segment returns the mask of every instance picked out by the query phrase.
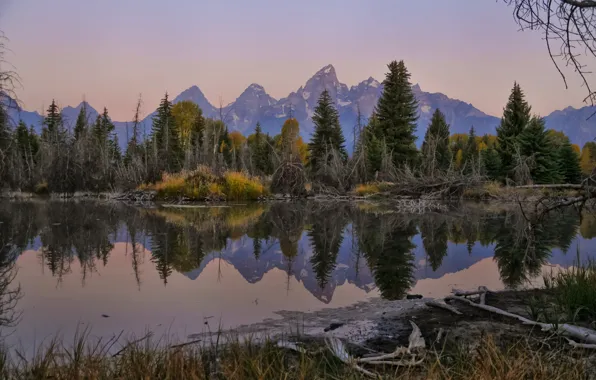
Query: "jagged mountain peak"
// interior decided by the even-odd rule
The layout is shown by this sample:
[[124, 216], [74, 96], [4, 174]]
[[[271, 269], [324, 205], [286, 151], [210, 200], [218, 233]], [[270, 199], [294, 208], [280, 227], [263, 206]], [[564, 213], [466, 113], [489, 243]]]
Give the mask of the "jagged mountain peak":
[[328, 64], [315, 73], [314, 77], [315, 76], [320, 76], [331, 75], [335, 76], [336, 74], [336, 72], [334, 67], [332, 64]]
[[178, 101], [187, 100], [191, 100], [194, 98], [200, 97], [204, 98], [205, 97], [203, 93], [197, 85], [193, 85], [179, 94], [175, 99], [174, 102]]
[[251, 83], [247, 88], [247, 90], [260, 91], [265, 91], [264, 87], [259, 84], [255, 83]]
[[376, 80], [372, 77], [369, 77], [365, 82], [368, 86], [374, 87], [378, 87], [382, 84]]

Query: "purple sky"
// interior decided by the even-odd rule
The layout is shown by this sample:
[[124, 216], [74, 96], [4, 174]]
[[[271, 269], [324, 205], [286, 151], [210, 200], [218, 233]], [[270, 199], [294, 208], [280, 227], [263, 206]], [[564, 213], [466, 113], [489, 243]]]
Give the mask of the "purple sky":
[[193, 85], [198, 85], [212, 103], [218, 106], [220, 95], [226, 104], [233, 101], [250, 83], [259, 83], [276, 99], [296, 90], [321, 67], [330, 63], [335, 66], [339, 80], [351, 86], [371, 76], [382, 81], [388, 61], [403, 59], [412, 74], [412, 81], [426, 91], [438, 92], [469, 102], [486, 113], [500, 116], [514, 80], [520, 82], [535, 112], [543, 115], [570, 105], [581, 107], [585, 91], [571, 71], [570, 89], [566, 90], [549, 58], [540, 33], [519, 31], [512, 17], [512, 9], [497, 0], [404, 1], [390, 0], [312, 0], [290, 1], [256, 0], [168, 0], [0, 0], [0, 27], [9, 39], [10, 52], [6, 57], [22, 76], [23, 88], [17, 92], [26, 109], [40, 111], [55, 98], [60, 106], [77, 105], [85, 97], [96, 110], [106, 106], [114, 120], [130, 120], [138, 95], [142, 92], [145, 114], [153, 110], [166, 90], [173, 96]]

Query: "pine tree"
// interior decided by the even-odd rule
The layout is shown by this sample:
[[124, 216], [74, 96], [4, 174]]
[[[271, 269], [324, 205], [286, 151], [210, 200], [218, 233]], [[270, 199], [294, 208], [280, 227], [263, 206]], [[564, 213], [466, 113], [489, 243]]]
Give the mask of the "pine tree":
[[175, 121], [172, 115], [172, 104], [168, 99], [168, 94], [166, 93], [157, 110], [157, 114], [153, 117], [152, 136], [155, 145], [157, 149], [157, 159], [164, 171], [171, 172], [178, 172], [182, 166], [183, 153], [181, 147], [179, 139], [179, 135]]
[[469, 132], [467, 140], [465, 147], [463, 151], [463, 159], [464, 171], [467, 173], [471, 173], [475, 167], [477, 163], [478, 159], [478, 149], [474, 127], [472, 126]]
[[20, 120], [20, 121], [14, 133], [14, 137], [17, 148], [23, 159], [27, 159], [30, 149], [30, 142], [29, 131], [24, 121]]
[[258, 172], [264, 174], [268, 172], [269, 158], [267, 147], [267, 143], [261, 129], [260, 123], [257, 122], [255, 129], [254, 139], [253, 144], [253, 153], [255, 168]]
[[532, 164], [530, 170], [531, 176], [534, 182], [539, 184], [554, 183], [558, 182], [559, 178], [557, 170], [557, 164], [554, 149], [545, 129], [544, 119], [537, 117], [532, 117], [530, 121], [519, 135], [518, 138], [521, 156], [532, 157]]
[[518, 137], [526, 127], [531, 119], [531, 108], [525, 100], [525, 96], [518, 83], [515, 82], [507, 104], [504, 110], [500, 125], [497, 129], [497, 148], [501, 161], [502, 176], [507, 178], [513, 178], [513, 170], [516, 164], [515, 162], [516, 146], [518, 143]]
[[579, 155], [574, 151], [572, 146], [568, 139], [559, 149], [557, 153], [559, 172], [561, 176], [561, 180], [567, 183], [575, 184], [580, 182], [581, 178], [581, 169], [580, 164]]
[[202, 110], [198, 107], [198, 114], [195, 119], [192, 125], [191, 134], [191, 145], [196, 151], [202, 148], [204, 143], [205, 127], [205, 119], [203, 116]]
[[75, 140], [78, 140], [82, 138], [85, 134], [87, 130], [87, 103], [83, 102], [77, 118], [74, 130], [74, 134]]
[[[422, 148], [423, 162], [425, 166], [425, 171], [430, 175], [435, 169], [442, 170], [446, 170], [450, 165], [452, 159], [449, 144], [449, 126], [446, 122], [443, 113], [437, 108], [433, 114], [430, 124], [425, 134]], [[429, 167], [430, 163], [434, 163], [431, 168]]]
[[320, 96], [312, 118], [314, 125], [314, 134], [308, 146], [310, 154], [309, 164], [313, 172], [317, 172], [321, 164], [325, 163], [329, 158], [333, 150], [338, 152], [345, 162], [347, 159], [347, 152], [345, 148], [345, 139], [342, 132], [339, 120], [339, 114], [334, 106], [329, 92], [325, 89]]
[[[368, 173], [368, 177], [371, 178], [375, 177], [377, 172], [381, 171], [382, 158], [384, 141], [385, 141], [379, 126], [379, 120], [375, 111], [373, 113], [369, 119], [368, 125], [363, 130], [364, 137], [361, 139], [364, 141], [366, 148], [366, 156]], [[376, 136], [381, 136], [381, 139], [380, 139]]]
[[63, 121], [61, 113], [59, 109], [54, 100], [53, 100], [47, 111], [46, 116], [43, 123], [44, 127], [42, 131], [42, 139], [55, 142], [62, 141], [65, 137], [65, 133], [63, 125]]
[[483, 172], [489, 179], [494, 180], [501, 180], [501, 160], [499, 154], [494, 147], [490, 147], [482, 151], [481, 155]]
[[415, 97], [409, 80], [410, 76], [403, 61], [398, 62], [394, 61], [388, 65], [389, 70], [383, 83], [384, 87], [383, 92], [378, 102], [377, 107], [378, 126], [374, 132], [378, 141], [385, 141], [387, 147], [392, 154], [393, 163], [398, 166], [410, 163], [416, 159], [417, 151], [415, 144], [416, 138], [414, 134], [418, 118], [417, 107], [418, 103]]

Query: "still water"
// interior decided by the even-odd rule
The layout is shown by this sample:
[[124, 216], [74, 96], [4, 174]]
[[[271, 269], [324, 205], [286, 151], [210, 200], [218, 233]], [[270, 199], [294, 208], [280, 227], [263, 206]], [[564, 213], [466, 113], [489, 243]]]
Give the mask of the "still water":
[[59, 333], [68, 339], [78, 327], [91, 327], [94, 336], [110, 336], [123, 331], [139, 335], [148, 330], [181, 338], [210, 329], [253, 323], [273, 317], [278, 310], [305, 311], [344, 306], [378, 296], [393, 300], [403, 298], [408, 292], [438, 298], [449, 294], [452, 288], [471, 289], [483, 284], [494, 290], [538, 284], [544, 271], [573, 265], [578, 258], [583, 261], [596, 251], [596, 216], [567, 210], [555, 214], [532, 226], [514, 206], [506, 210], [485, 205], [466, 205], [446, 214], [403, 215], [392, 210], [390, 205], [335, 203], [286, 203], [235, 205], [222, 207], [140, 209], [116, 203], [31, 201], [0, 203], [0, 267], [15, 264], [17, 270], [13, 285], [20, 284], [22, 295], [17, 304], [21, 316], [8, 341], [27, 349]]

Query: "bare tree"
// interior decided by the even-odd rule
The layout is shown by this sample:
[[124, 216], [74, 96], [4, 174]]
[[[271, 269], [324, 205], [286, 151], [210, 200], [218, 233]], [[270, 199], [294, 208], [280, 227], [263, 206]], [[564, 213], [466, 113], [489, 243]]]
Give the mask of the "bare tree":
[[[561, 67], [561, 62], [566, 66], [571, 66], [580, 77], [588, 93], [583, 101], [595, 106], [596, 100], [596, 93], [592, 89], [586, 75], [592, 73], [585, 62], [596, 56], [596, 0], [503, 0], [509, 5], [514, 7], [513, 16], [522, 30], [541, 30], [544, 36], [549, 54], [552, 61], [562, 78], [566, 88], [568, 88], [567, 79]], [[583, 53], [585, 59], [580, 59]]]
[[15, 90], [21, 86], [21, 81], [19, 75], [11, 64], [6, 60], [5, 56], [7, 51], [11, 51], [7, 48], [8, 39], [1, 30], [0, 32], [0, 105], [8, 108], [13, 107], [18, 109], [18, 98]]

